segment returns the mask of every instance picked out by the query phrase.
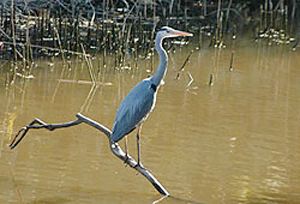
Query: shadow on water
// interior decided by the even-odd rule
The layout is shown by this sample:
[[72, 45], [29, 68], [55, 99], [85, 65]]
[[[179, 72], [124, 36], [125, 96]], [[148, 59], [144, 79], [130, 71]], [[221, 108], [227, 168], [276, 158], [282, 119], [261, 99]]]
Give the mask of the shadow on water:
[[47, 197], [49, 198], [45, 198], [37, 200], [35, 200], [27, 203], [30, 204], [61, 204], [70, 203], [71, 200], [63, 197]]
[[[237, 200], [232, 202], [234, 202], [239, 201], [240, 203], [255, 204], [259, 203], [262, 204], [279, 204], [294, 203], [298, 203], [300, 196], [295, 194], [294, 196], [287, 196], [286, 194], [278, 193], [267, 191], [262, 191], [251, 195], [247, 195], [247, 197], [241, 198], [243, 197], [237, 198]], [[152, 204], [161, 203], [168, 203], [168, 202], [172, 203], [176, 203], [181, 204], [179, 203], [185, 204], [183, 203], [190, 204], [210, 204], [208, 203], [200, 202], [179, 197], [176, 197], [171, 195], [169, 196], [165, 196], [153, 202]]]
[[207, 203], [199, 202], [191, 200], [178, 197], [172, 196], [173, 195], [169, 196], [169, 197], [173, 203], [173, 201], [176, 202], [180, 203], [195, 204], [209, 204]]

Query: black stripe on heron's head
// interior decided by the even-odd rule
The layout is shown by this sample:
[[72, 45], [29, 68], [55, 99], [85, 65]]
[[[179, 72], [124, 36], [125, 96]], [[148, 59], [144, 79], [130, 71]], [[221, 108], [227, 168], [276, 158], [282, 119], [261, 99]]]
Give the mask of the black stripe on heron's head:
[[169, 30], [168, 29], [164, 27], [160, 29], [159, 28], [158, 32], [163, 31]]

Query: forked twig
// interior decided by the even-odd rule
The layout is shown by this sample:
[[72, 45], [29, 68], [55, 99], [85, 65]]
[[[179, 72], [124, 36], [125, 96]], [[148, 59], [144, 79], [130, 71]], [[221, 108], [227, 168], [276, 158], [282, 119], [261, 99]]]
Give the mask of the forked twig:
[[131, 167], [133, 168], [141, 174], [148, 179], [158, 192], [165, 196], [169, 196], [168, 192], [150, 172], [149, 170], [145, 168], [141, 165], [136, 165], [138, 164], [128, 153], [126, 157], [126, 154], [120, 147], [117, 143], [113, 143], [110, 139], [112, 133], [110, 129], [99, 123], [79, 113], [76, 116], [77, 120], [65, 123], [53, 124], [48, 124], [39, 119], [35, 119], [27, 126], [20, 129], [12, 141], [10, 145], [11, 149], [15, 148], [24, 138], [30, 129], [40, 129], [44, 128], [50, 131], [60, 128], [64, 128], [73, 126], [77, 125], [81, 123], [85, 123], [99, 130], [105, 134], [109, 140], [110, 148], [113, 153]]

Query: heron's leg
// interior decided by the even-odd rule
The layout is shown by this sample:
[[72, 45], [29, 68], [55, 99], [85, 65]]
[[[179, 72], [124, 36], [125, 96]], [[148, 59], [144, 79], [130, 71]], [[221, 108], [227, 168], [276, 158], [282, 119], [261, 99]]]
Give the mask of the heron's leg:
[[127, 134], [125, 137], [125, 144], [126, 156], [128, 155], [128, 145]]
[[141, 158], [140, 160], [141, 155], [140, 144], [140, 139], [141, 125], [139, 125], [137, 131], [137, 145], [138, 159], [138, 164], [137, 165], [141, 166]]
[[124, 162], [125, 164], [128, 158], [128, 147], [127, 134], [125, 137], [125, 158]]

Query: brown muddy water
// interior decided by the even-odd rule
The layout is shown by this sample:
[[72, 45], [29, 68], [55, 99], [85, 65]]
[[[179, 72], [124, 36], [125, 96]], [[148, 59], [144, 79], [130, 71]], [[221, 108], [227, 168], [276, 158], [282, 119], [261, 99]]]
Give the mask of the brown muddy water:
[[[223, 49], [205, 48], [194, 52], [179, 80], [174, 79], [178, 71], [189, 52], [189, 48], [183, 47], [169, 54], [169, 67], [165, 82], [159, 91], [155, 110], [144, 124], [142, 132], [142, 161], [173, 196], [187, 200], [165, 198], [160, 203], [179, 203], [232, 204], [244, 203], [251, 204], [295, 204], [300, 203], [300, 59], [299, 51], [291, 51], [285, 46], [269, 46], [263, 43], [254, 45], [242, 40], [235, 50], [233, 72], [229, 71], [231, 48]], [[4, 86], [5, 73], [4, 68], [10, 64], [1, 60], [0, 107], [0, 203], [58, 204], [71, 203], [153, 203], [161, 197], [147, 180], [123, 163], [110, 152], [106, 136], [85, 124], [51, 132], [44, 130], [31, 130], [15, 150], [10, 150], [8, 144], [17, 131], [36, 117], [50, 123], [68, 122], [75, 119], [75, 113], [80, 112], [111, 128], [118, 106], [123, 98], [134, 85], [150, 74], [152, 59], [139, 60], [137, 68], [118, 70], [114, 68], [114, 58], [106, 58], [107, 66], [102, 68], [101, 57], [93, 59], [94, 67], [99, 67], [99, 81], [109, 83], [96, 87], [78, 80], [89, 81], [89, 73], [84, 61], [76, 58], [68, 60], [69, 66], [63, 68], [60, 58], [37, 60], [37, 68], [33, 70], [34, 79], [27, 79], [25, 85], [23, 79], [19, 78], [14, 84], [8, 87]], [[129, 153], [136, 158], [135, 132], [129, 136]], [[214, 73], [214, 86], [208, 86], [210, 74]], [[193, 82], [187, 87], [190, 80], [188, 73], [193, 77]], [[120, 145], [124, 148], [124, 141], [120, 141]], [[157, 58], [153, 63], [156, 70]]]

